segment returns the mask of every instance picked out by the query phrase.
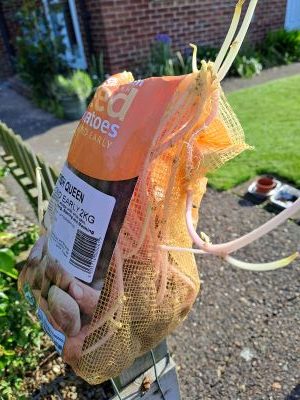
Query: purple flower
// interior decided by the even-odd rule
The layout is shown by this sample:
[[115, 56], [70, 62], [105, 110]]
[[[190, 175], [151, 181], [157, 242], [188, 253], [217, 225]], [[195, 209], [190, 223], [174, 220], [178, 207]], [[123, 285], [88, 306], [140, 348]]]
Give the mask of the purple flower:
[[171, 45], [172, 40], [171, 39], [169, 35], [167, 34], [158, 34], [155, 36], [155, 40], [158, 42], [160, 42], [167, 45]]

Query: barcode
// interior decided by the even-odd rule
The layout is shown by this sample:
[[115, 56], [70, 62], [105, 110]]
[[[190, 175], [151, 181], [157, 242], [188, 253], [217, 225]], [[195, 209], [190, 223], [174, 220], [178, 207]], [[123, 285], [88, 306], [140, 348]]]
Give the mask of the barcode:
[[78, 229], [76, 235], [71, 255], [70, 260], [70, 264], [75, 267], [83, 271], [89, 275], [93, 273], [94, 266], [97, 259], [98, 254], [101, 242], [99, 237], [99, 239], [94, 237], [87, 234], [81, 230]]

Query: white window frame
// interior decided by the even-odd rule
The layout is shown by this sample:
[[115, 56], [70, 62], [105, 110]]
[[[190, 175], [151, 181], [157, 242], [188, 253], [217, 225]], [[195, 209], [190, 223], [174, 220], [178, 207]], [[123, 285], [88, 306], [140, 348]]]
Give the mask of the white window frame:
[[[65, 59], [70, 66], [75, 69], [87, 69], [87, 63], [81, 34], [78, 17], [75, 0], [68, 0], [72, 21], [76, 38], [78, 44], [79, 56], [76, 60], [70, 50], [70, 44], [67, 35], [67, 30], [63, 25], [63, 33], [64, 37], [63, 40], [66, 47]], [[42, 0], [44, 6], [46, 17], [48, 21], [51, 30], [54, 31], [50, 16], [48, 0]], [[53, 5], [54, 4], [59, 2], [59, 0], [52, 0]]]

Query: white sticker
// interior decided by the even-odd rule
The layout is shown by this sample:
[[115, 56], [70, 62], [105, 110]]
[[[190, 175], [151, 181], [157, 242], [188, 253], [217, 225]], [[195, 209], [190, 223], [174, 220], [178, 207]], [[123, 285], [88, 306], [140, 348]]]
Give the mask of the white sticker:
[[41, 308], [37, 308], [37, 316], [41, 323], [43, 329], [49, 336], [53, 342], [58, 353], [62, 354], [63, 349], [65, 342], [66, 337], [63, 333], [55, 329], [49, 321], [46, 315]]
[[94, 188], [78, 177], [65, 165], [59, 177], [52, 195], [48, 211], [51, 222], [51, 230], [48, 243], [48, 248], [49, 254], [60, 262], [64, 269], [74, 276], [88, 283], [92, 281], [98, 259], [116, 201], [114, 197], [105, 194]]

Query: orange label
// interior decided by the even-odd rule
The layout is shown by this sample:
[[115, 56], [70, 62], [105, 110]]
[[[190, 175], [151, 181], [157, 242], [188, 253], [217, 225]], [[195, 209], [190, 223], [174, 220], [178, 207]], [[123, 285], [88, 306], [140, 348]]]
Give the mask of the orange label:
[[178, 85], [185, 76], [152, 78], [134, 81], [131, 73], [124, 72], [108, 78], [98, 89], [87, 110], [82, 117], [73, 138], [68, 155], [68, 162], [75, 168], [88, 176], [103, 180], [116, 181], [128, 179], [138, 176], [162, 116]]

